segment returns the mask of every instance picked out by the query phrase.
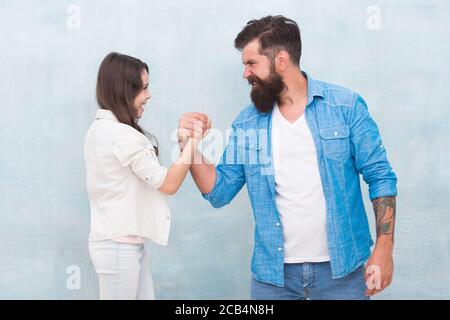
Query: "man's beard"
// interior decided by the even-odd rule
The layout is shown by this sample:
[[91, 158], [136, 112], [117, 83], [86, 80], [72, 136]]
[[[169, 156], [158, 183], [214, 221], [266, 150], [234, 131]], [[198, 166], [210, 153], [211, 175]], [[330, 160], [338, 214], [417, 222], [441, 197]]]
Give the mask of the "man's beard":
[[258, 77], [253, 75], [248, 77], [248, 81], [250, 85], [256, 84], [252, 86], [251, 97], [253, 103], [258, 110], [264, 113], [271, 111], [276, 103], [278, 102], [280, 95], [285, 87], [283, 82], [281, 76], [272, 69], [267, 79], [263, 80]]

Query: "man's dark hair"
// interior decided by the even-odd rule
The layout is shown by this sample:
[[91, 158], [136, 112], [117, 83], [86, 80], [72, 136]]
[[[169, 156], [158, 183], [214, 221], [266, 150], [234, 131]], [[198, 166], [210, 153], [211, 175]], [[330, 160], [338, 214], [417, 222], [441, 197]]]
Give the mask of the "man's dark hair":
[[296, 22], [281, 15], [264, 17], [258, 20], [253, 20], [249, 21], [242, 31], [237, 36], [235, 40], [235, 48], [241, 51], [246, 45], [255, 39], [259, 39], [260, 47], [260, 53], [265, 55], [273, 60], [279, 51], [284, 50], [288, 52], [292, 63], [299, 65], [300, 61], [302, 45], [301, 44], [300, 30]]

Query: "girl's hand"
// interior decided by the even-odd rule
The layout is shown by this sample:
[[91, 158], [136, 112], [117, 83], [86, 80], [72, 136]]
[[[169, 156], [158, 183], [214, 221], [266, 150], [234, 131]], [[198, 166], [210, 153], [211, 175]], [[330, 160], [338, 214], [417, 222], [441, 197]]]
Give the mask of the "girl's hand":
[[207, 135], [211, 126], [211, 121], [206, 114], [201, 113], [197, 112], [189, 112], [182, 115], [179, 121], [178, 134], [178, 141], [181, 151], [185, 147], [189, 137], [192, 137], [200, 140]]

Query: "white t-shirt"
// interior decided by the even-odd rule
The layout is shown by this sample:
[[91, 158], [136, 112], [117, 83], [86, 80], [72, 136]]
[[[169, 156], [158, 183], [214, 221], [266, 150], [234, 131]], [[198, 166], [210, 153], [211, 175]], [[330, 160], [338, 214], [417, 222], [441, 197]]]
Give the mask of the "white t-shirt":
[[281, 113], [278, 106], [274, 107], [272, 118], [272, 145], [275, 176], [276, 205], [282, 222], [284, 239], [284, 263], [322, 262], [330, 260], [328, 250], [326, 228], [326, 205], [319, 170], [315, 144], [304, 115], [297, 119], [294, 123], [290, 123]]

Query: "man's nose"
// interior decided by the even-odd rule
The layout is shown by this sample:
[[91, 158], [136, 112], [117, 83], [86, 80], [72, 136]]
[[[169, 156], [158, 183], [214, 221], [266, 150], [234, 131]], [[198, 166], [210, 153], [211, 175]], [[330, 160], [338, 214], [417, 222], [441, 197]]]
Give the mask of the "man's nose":
[[251, 71], [247, 68], [245, 68], [243, 76], [246, 80], [251, 74]]

